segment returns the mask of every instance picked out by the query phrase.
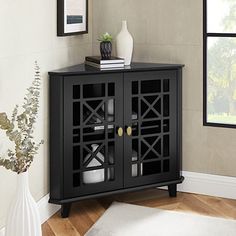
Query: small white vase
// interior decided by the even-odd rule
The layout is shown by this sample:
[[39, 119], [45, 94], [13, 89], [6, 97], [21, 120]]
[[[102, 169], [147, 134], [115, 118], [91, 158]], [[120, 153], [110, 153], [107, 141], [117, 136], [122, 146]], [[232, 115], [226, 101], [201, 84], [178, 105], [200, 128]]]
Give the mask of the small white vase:
[[117, 36], [116, 39], [116, 44], [117, 56], [121, 58], [124, 58], [125, 62], [125, 65], [130, 65], [132, 57], [133, 49], [133, 39], [127, 28], [127, 23], [126, 21], [122, 21], [122, 27], [120, 32]]
[[108, 102], [107, 107], [108, 105], [108, 109], [107, 112], [108, 110], [108, 115], [114, 115], [114, 100], [113, 99], [109, 99]]
[[[113, 99], [109, 99], [107, 103], [107, 111], [108, 115], [114, 115], [114, 100]], [[102, 107], [103, 113], [105, 111], [105, 107], [103, 103]]]
[[5, 236], [42, 236], [40, 216], [39, 215], [38, 207], [29, 190], [28, 175], [28, 171], [23, 173], [22, 173], [17, 176], [17, 190], [15, 198], [10, 208], [8, 215], [6, 227], [6, 231]]

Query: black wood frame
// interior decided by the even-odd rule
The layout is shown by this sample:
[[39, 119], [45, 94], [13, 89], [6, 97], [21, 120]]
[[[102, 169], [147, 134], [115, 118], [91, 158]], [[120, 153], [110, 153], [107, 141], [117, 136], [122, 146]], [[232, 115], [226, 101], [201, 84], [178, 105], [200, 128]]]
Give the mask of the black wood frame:
[[[136, 81], [143, 82], [146, 80], [150, 80], [161, 79], [162, 81], [167, 80], [169, 81], [170, 91], [170, 109], [171, 113], [168, 118], [170, 124], [171, 130], [166, 134], [170, 134], [170, 141], [171, 145], [170, 150], [172, 157], [169, 158], [171, 171], [167, 174], [162, 173], [157, 173], [150, 176], [145, 176], [133, 178], [130, 174], [131, 172], [131, 167], [129, 158], [132, 154], [128, 152], [132, 150], [131, 146], [132, 140], [129, 136], [125, 135], [124, 138], [124, 178], [124, 187], [131, 187], [153, 183], [155, 183], [157, 179], [161, 181], [167, 181], [171, 179], [179, 179], [179, 157], [175, 157], [177, 153], [177, 138], [176, 136], [179, 132], [178, 127], [179, 129], [177, 116], [180, 112], [179, 107], [179, 103], [176, 103], [176, 99], [178, 96], [178, 92], [177, 92], [181, 79], [175, 70], [168, 71], [143, 72], [133, 73], [129, 73], [125, 74], [124, 79], [124, 101], [126, 101], [124, 104], [124, 124], [127, 126], [132, 126], [131, 114], [131, 102], [129, 102], [131, 95], [132, 97], [131, 86], [132, 82]], [[139, 131], [137, 135], [132, 138], [142, 140], [145, 135], [141, 134], [140, 126], [142, 122], [142, 118], [133, 121], [139, 123]], [[138, 94], [134, 96], [140, 100], [141, 97], [145, 97], [145, 94]], [[161, 140], [165, 134], [163, 131], [159, 137]], [[153, 134], [148, 136], [154, 137], [158, 134]], [[161, 113], [163, 120], [163, 110]], [[139, 105], [139, 110], [141, 110], [140, 103]], [[164, 93], [163, 91], [160, 93]], [[141, 163], [145, 164], [144, 162]]]
[[[161, 64], [139, 63], [133, 63], [131, 67], [120, 70], [114, 70], [104, 71], [91, 67], [87, 67], [83, 64], [73, 67], [66, 68], [55, 72], [50, 72], [50, 143], [50, 198], [49, 202], [62, 205], [61, 212], [61, 217], [68, 217], [70, 211], [71, 203], [77, 201], [90, 198], [100, 197], [112, 194], [141, 190], [141, 189], [164, 186], [168, 186], [169, 194], [172, 198], [176, 196], [176, 185], [184, 180], [181, 174], [182, 138], [182, 69], [183, 65], [169, 65]], [[66, 142], [68, 137], [64, 137], [65, 133], [65, 112], [69, 114], [67, 106], [72, 102], [68, 101], [65, 105], [65, 92], [68, 81], [71, 81], [73, 85], [75, 81], [81, 81], [78, 83], [89, 83], [91, 84], [99, 82], [114, 82], [118, 80], [125, 80], [125, 73], [130, 77], [134, 72], [136, 80], [141, 79], [143, 80], [151, 78], [151, 80], [157, 78], [165, 79], [165, 73], [170, 74], [166, 78], [171, 78], [177, 81], [172, 89], [175, 94], [175, 99], [173, 99], [173, 104], [177, 107], [177, 111], [173, 118], [176, 122], [176, 131], [172, 134], [175, 136], [176, 144], [176, 153], [174, 156], [176, 162], [172, 174], [167, 178], [160, 179], [160, 181], [156, 175], [156, 181], [146, 181], [135, 183], [131, 185], [122, 187], [118, 186], [112, 189], [101, 189], [101, 191], [92, 191], [84, 192], [83, 191], [71, 196], [66, 196], [65, 191], [67, 191], [65, 187], [65, 169]], [[122, 107], [127, 101], [122, 100], [120, 102]], [[127, 125], [125, 122], [117, 126], [122, 126]], [[81, 86], [80, 88], [80, 94], [82, 94]], [[139, 74], [144, 75], [139, 78]], [[126, 88], [124, 92], [129, 92]], [[118, 96], [124, 97], [119, 93]], [[120, 77], [119, 75], [123, 75], [124, 77]], [[98, 81], [95, 77], [99, 77]], [[120, 81], [118, 84], [121, 87]], [[125, 97], [128, 98], [128, 93]], [[131, 116], [130, 111], [128, 116]]]
[[88, 33], [88, 0], [84, 0], [86, 1], [86, 30], [82, 31], [67, 33], [65, 33], [64, 24], [64, 1], [66, 0], [57, 0], [57, 36], [70, 36], [84, 34]]
[[[122, 114], [123, 110], [123, 89], [119, 89], [123, 87], [123, 78], [121, 73], [112, 74], [108, 73], [102, 75], [98, 74], [90, 75], [89, 77], [85, 75], [64, 77], [64, 148], [65, 146], [64, 155], [68, 157], [64, 159], [64, 180], [67, 184], [73, 182], [71, 172], [72, 166], [72, 156], [73, 156], [71, 148], [71, 130], [73, 130], [73, 126], [70, 121], [73, 120], [73, 115], [72, 106], [69, 105], [73, 103], [71, 95], [73, 86], [79, 82], [80, 88], [80, 93], [82, 98], [83, 91], [82, 86], [85, 84], [97, 84], [95, 83], [103, 84], [114, 83], [115, 85], [114, 91], [116, 95], [112, 96], [115, 100], [115, 128], [123, 127], [123, 117], [119, 114]], [[82, 186], [82, 176], [81, 178], [81, 182], [79, 187], [71, 189], [69, 184], [65, 185], [64, 197], [67, 198], [78, 196], [78, 191], [83, 195], [88, 195], [92, 193], [110, 191], [115, 189], [119, 189], [123, 184], [123, 161], [122, 157], [123, 153], [123, 137], [121, 138], [116, 133], [114, 138], [110, 139], [106, 136], [103, 141], [99, 140], [86, 142], [80, 141], [79, 146], [81, 147], [80, 154], [82, 157], [82, 147], [84, 147], [89, 143], [94, 143], [98, 142], [103, 144], [101, 146], [106, 146], [110, 141], [114, 142], [114, 149], [117, 150], [114, 157], [115, 161], [114, 167], [115, 169], [115, 181], [105, 182], [89, 185]], [[80, 116], [80, 138], [84, 134], [82, 130], [86, 127], [90, 126], [83, 124], [83, 118], [84, 117]], [[80, 111], [82, 112], [83, 106], [86, 102], [86, 98], [80, 99]], [[86, 171], [86, 169], [81, 162], [80, 165], [80, 173]], [[100, 100], [105, 100], [109, 97], [107, 93], [103, 98], [93, 98], [92, 100], [96, 99]], [[103, 125], [108, 124], [106, 117]], [[105, 128], [105, 133], [109, 132]], [[103, 168], [109, 167], [105, 165]], [[82, 162], [82, 158], [80, 161]]]
[[236, 33], [208, 33], [207, 30], [207, 0], [203, 0], [203, 125], [206, 126], [218, 127], [227, 128], [236, 128], [236, 125], [230, 124], [218, 123], [208, 122], [207, 119], [207, 41], [208, 37], [236, 37]]
[[158, 187], [167, 186], [168, 188], [168, 192], [170, 197], [176, 197], [177, 195], [177, 184], [179, 184], [183, 182], [184, 181], [184, 177], [182, 176], [177, 180], [164, 182], [157, 184], [147, 185], [130, 188], [127, 188], [116, 190], [100, 193], [73, 198], [60, 200], [50, 199], [49, 201], [50, 203], [59, 204], [61, 205], [61, 216], [62, 218], [66, 218], [69, 216], [71, 205], [74, 202], [88, 199], [97, 198], [98, 198], [115, 194], [119, 194], [123, 193], [139, 191], [145, 189]]

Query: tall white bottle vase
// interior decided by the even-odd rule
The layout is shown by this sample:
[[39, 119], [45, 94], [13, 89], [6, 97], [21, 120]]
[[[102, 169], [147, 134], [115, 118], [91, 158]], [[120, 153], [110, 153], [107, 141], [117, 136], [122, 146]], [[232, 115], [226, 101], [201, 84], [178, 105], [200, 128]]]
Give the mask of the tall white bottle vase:
[[29, 190], [28, 177], [28, 171], [20, 174], [16, 177], [18, 178], [17, 183], [17, 191], [14, 202], [12, 204], [9, 211], [7, 220], [5, 236], [42, 236], [40, 216], [39, 215], [38, 207]]
[[133, 49], [133, 38], [129, 32], [127, 28], [127, 23], [126, 21], [122, 21], [122, 27], [120, 32], [117, 36], [116, 38], [116, 42], [117, 56], [121, 58], [124, 58], [125, 62], [125, 65], [130, 65], [132, 57]]

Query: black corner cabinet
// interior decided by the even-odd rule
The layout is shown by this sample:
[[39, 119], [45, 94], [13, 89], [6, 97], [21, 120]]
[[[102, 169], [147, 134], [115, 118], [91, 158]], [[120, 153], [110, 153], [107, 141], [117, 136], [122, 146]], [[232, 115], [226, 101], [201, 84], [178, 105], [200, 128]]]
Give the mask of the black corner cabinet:
[[134, 63], [124, 69], [102, 70], [82, 64], [50, 72], [50, 191], [50, 203], [61, 204], [61, 216], [66, 218], [69, 214], [71, 203], [83, 199], [102, 196], [110, 194], [138, 190], [151, 187], [168, 186], [169, 194], [172, 197], [176, 196], [176, 185], [182, 182], [181, 169], [182, 91], [182, 65], [145, 63]]

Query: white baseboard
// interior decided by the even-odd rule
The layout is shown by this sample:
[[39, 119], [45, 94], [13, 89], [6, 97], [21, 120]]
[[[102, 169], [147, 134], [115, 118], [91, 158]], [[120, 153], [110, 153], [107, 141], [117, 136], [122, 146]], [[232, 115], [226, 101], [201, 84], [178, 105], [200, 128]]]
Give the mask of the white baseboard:
[[236, 199], [236, 177], [231, 177], [216, 175], [204, 174], [200, 173], [183, 171], [182, 174], [185, 178], [184, 182], [182, 184], [178, 185], [178, 191], [207, 195], [226, 198], [232, 199]]
[[[236, 199], [236, 177], [231, 177], [215, 175], [206, 174], [191, 172], [183, 171], [182, 174], [185, 178], [183, 183], [178, 185], [178, 191], [193, 193], [201, 194], [225, 198]], [[49, 194], [41, 199], [38, 203], [39, 210], [41, 218], [41, 222], [43, 223], [55, 213], [60, 209], [60, 206], [48, 203], [49, 198]], [[4, 227], [0, 231], [0, 236], [4, 236]], [[163, 189], [167, 189], [164, 186]]]
[[0, 229], [0, 236], [5, 236], [5, 228], [1, 228], [3, 229]]
[[60, 209], [60, 205], [51, 204], [48, 202], [49, 198], [49, 194], [48, 194], [45, 196], [37, 203], [38, 205], [41, 218], [41, 222], [44, 223], [48, 219]]
[[[206, 174], [193, 172], [183, 171], [182, 174], [185, 178], [182, 184], [177, 185], [177, 190], [181, 192], [184, 192], [200, 194], [212, 196], [225, 198], [232, 199], [236, 199], [236, 177], [231, 177], [216, 175]], [[159, 189], [167, 189], [167, 187], [162, 187]]]
[[[39, 211], [41, 219], [41, 222], [44, 223], [48, 219], [60, 209], [60, 206], [58, 205], [48, 203], [49, 198], [49, 194], [47, 194], [47, 195], [40, 199], [37, 204], [38, 204]], [[0, 229], [0, 236], [4, 236], [5, 234], [5, 228], [1, 228], [3, 229]]]

